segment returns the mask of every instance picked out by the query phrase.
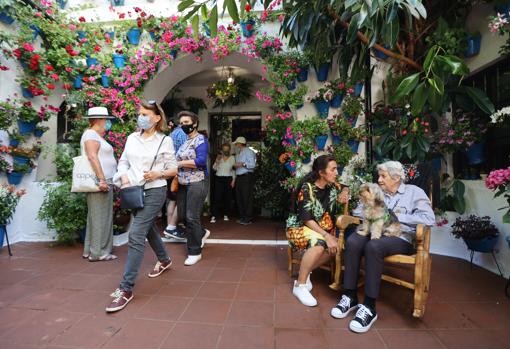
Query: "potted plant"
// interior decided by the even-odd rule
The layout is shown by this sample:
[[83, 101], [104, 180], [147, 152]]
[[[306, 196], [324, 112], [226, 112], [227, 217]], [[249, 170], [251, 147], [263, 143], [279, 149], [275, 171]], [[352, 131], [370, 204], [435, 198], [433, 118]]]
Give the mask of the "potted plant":
[[14, 0], [0, 0], [0, 21], [8, 25], [12, 24], [14, 21], [13, 15], [15, 14], [14, 4]]
[[26, 101], [20, 106], [18, 113], [18, 117], [17, 124], [18, 122], [19, 133], [22, 135], [33, 133], [37, 123], [40, 121], [40, 118], [37, 111], [33, 109], [31, 101]]
[[430, 35], [425, 40], [429, 46], [437, 45], [445, 50], [446, 54], [461, 57], [467, 48], [467, 39], [466, 41], [467, 33], [463, 27], [450, 27], [444, 18], [440, 17], [437, 22], [436, 30]]
[[507, 199], [508, 206], [500, 208], [500, 210], [507, 209], [507, 211], [503, 217], [503, 223], [510, 223], [510, 167], [506, 169], [500, 169], [491, 171], [485, 181], [485, 184], [488, 189], [495, 191], [494, 197], [498, 197], [502, 195]]
[[272, 98], [272, 102], [277, 106], [283, 109], [300, 109], [303, 105], [303, 99], [307, 92], [309, 88], [305, 85], [301, 85], [294, 91], [289, 91], [285, 89], [271, 89]]
[[[355, 128], [351, 128], [348, 133], [346, 138], [347, 142], [351, 148], [352, 151], [356, 153], [358, 151], [358, 147], [360, 142], [365, 142], [367, 139], [367, 132], [364, 126], [362, 126]], [[348, 121], [351, 125], [353, 124]]]
[[466, 38], [467, 43], [467, 47], [464, 52], [464, 56], [469, 58], [479, 54], [481, 46], [481, 32], [477, 31], [473, 33], [469, 33]]
[[351, 94], [348, 94], [344, 99], [342, 105], [342, 110], [347, 119], [353, 119], [355, 124], [355, 122], [358, 116], [363, 110], [363, 100], [361, 97], [357, 97]]
[[327, 118], [329, 113], [329, 107], [334, 93], [332, 88], [331, 83], [327, 82], [323, 84], [323, 86], [316, 91], [313, 95], [309, 96], [305, 99], [308, 102], [313, 102], [321, 118]]
[[7, 179], [9, 184], [16, 185], [20, 184], [23, 177], [25, 173], [28, 173], [32, 171], [32, 169], [31, 164], [19, 164], [15, 162], [14, 162], [12, 166], [7, 170]]
[[266, 123], [265, 126], [265, 138], [272, 146], [281, 145], [285, 134], [287, 129], [293, 122], [294, 118], [291, 112], [279, 112], [274, 115], [267, 115], [265, 118]]
[[8, 99], [4, 101], [0, 101], [0, 129], [5, 130], [7, 130], [12, 124], [16, 116], [16, 108], [12, 103], [11, 104], [9, 99]]
[[470, 215], [467, 217], [458, 217], [452, 227], [451, 233], [453, 234], [455, 238], [462, 238], [470, 250], [480, 252], [492, 252], [498, 240], [499, 232], [495, 225], [491, 221], [489, 216], [480, 217], [475, 215]]
[[10, 221], [15, 211], [21, 197], [26, 194], [25, 190], [16, 190], [14, 186], [10, 185], [1, 185], [0, 188], [0, 249], [3, 245], [4, 236], [6, 232], [6, 226]]
[[308, 51], [304, 51], [300, 56], [298, 63], [299, 70], [297, 78], [298, 83], [299, 82], [303, 82], [307, 81], [308, 77], [309, 67], [311, 63], [311, 59], [310, 55]]
[[307, 118], [302, 121], [303, 132], [304, 136], [310, 137], [314, 139], [319, 151], [320, 150], [324, 150], [324, 148], [328, 138], [328, 132], [329, 128], [327, 122], [319, 116], [314, 116], [316, 117]]
[[287, 86], [288, 90], [294, 90], [296, 87], [296, 79], [298, 75], [299, 69], [298, 65], [298, 61], [294, 55], [290, 53], [283, 53], [269, 57], [268, 62], [270, 69], [269, 73], [272, 81], [282, 85]]
[[191, 97], [187, 97], [185, 100], [185, 102], [189, 109], [196, 114], [198, 114], [199, 110], [204, 109], [208, 108], [207, 107], [205, 103], [201, 98]]
[[347, 84], [341, 79], [337, 79], [330, 82], [334, 93], [333, 99], [331, 101], [330, 106], [334, 108], [339, 108], [341, 105], [345, 94], [347, 90]]
[[279, 38], [270, 36], [265, 33], [256, 37], [252, 48], [257, 56], [263, 59], [266, 59], [273, 56], [278, 54], [282, 49], [283, 44]]
[[17, 147], [25, 140], [24, 136], [15, 130], [11, 130], [13, 131], [8, 131], [9, 137], [9, 146], [13, 147]]
[[352, 151], [350, 146], [344, 143], [343, 143], [339, 145], [330, 145], [327, 149], [328, 153], [334, 157], [338, 167], [338, 173], [341, 174], [344, 167], [348, 164], [350, 159], [355, 155]]
[[41, 138], [44, 133], [49, 130], [49, 127], [45, 126], [37, 125], [34, 130], [34, 136], [38, 138]]
[[247, 2], [243, 9], [242, 7], [241, 10], [241, 25], [243, 36], [247, 38], [252, 37], [256, 29], [256, 26], [258, 18], [257, 18], [256, 14], [251, 11], [252, 9], [250, 4], [248, 3]]

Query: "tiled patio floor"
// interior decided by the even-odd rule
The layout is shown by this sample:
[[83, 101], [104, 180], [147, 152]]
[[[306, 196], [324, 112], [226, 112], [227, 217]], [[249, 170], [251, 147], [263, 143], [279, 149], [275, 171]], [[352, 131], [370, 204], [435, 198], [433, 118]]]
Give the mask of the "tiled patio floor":
[[[108, 315], [103, 311], [110, 294], [118, 285], [127, 253], [126, 245], [116, 249], [117, 261], [91, 263], [80, 258], [81, 247], [50, 247], [43, 243], [20, 243], [13, 246], [14, 257], [9, 258], [5, 247], [0, 253], [0, 348], [243, 348], [336, 348], [463, 348], [510, 348], [510, 299], [506, 298], [503, 291], [505, 280], [491, 273], [475, 267], [471, 272], [466, 261], [434, 255], [431, 292], [425, 317], [419, 321], [411, 316], [412, 299], [411, 292], [394, 285], [383, 284], [378, 308], [379, 318], [371, 332], [358, 336], [347, 329], [348, 320], [335, 320], [329, 316], [329, 310], [338, 300], [338, 293], [328, 289], [328, 274], [319, 270], [312, 275], [314, 286], [313, 294], [318, 298], [319, 306], [311, 309], [303, 306], [291, 295], [291, 281], [286, 273], [287, 249], [283, 246], [258, 246], [209, 244], [204, 251], [204, 258], [197, 266], [184, 267], [185, 249], [181, 244], [167, 244], [174, 261], [172, 269], [154, 280], [146, 277], [154, 262], [153, 252], [148, 248], [132, 301], [122, 312]], [[275, 234], [276, 222], [239, 228], [231, 223], [227, 229], [263, 234]], [[219, 225], [213, 229], [213, 237], [221, 234]]]

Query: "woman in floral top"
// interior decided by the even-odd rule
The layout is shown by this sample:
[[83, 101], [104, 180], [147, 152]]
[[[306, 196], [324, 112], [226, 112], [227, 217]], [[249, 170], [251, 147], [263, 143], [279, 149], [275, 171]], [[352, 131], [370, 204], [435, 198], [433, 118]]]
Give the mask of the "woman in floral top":
[[316, 306], [317, 302], [310, 292], [312, 288], [310, 280], [310, 274], [312, 270], [327, 262], [336, 253], [337, 245], [337, 240], [335, 236], [335, 219], [340, 210], [343, 203], [347, 202], [348, 196], [347, 187], [343, 188], [336, 181], [338, 175], [336, 162], [333, 157], [325, 154], [315, 159], [311, 171], [303, 180], [302, 185], [298, 187], [297, 198], [293, 199], [293, 206], [287, 222], [287, 236], [290, 246], [294, 249], [307, 249], [301, 261], [298, 279], [294, 282], [293, 293], [305, 306]]

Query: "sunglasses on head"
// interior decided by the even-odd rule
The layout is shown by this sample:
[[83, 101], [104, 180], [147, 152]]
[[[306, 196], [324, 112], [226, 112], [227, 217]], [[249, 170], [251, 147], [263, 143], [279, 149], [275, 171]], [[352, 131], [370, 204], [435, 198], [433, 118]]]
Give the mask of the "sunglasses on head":
[[147, 103], [149, 105], [155, 105], [158, 103], [154, 100], [148, 100]]

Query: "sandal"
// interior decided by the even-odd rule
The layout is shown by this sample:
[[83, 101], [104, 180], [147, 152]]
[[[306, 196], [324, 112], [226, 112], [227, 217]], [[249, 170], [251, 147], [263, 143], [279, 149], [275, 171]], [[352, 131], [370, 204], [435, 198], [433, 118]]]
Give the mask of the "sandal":
[[118, 258], [116, 255], [110, 254], [108, 254], [104, 256], [96, 259], [94, 259], [90, 257], [88, 258], [90, 262], [105, 261], [110, 261], [114, 260]]

